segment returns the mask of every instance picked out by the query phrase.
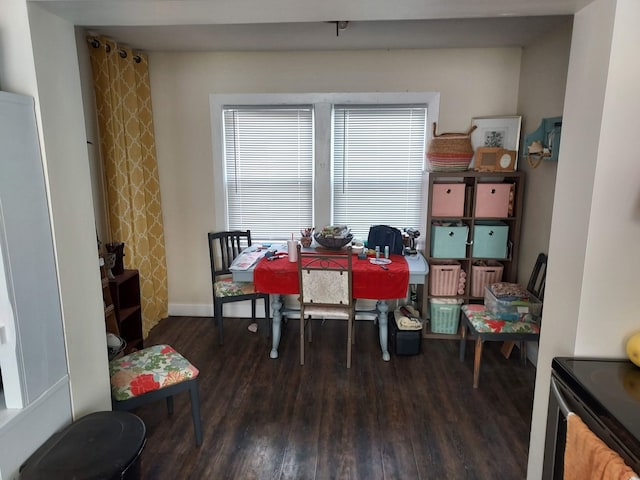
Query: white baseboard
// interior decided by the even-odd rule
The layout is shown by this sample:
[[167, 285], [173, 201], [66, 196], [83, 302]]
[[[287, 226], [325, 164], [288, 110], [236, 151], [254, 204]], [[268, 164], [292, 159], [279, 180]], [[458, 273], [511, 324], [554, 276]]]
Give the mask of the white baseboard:
[[[213, 317], [213, 304], [169, 304], [168, 306], [168, 315], [173, 316], [211, 317]], [[251, 318], [251, 304], [249, 300], [245, 302], [236, 302], [225, 304], [223, 308], [224, 317], [239, 318]], [[256, 318], [264, 318], [264, 307], [260, 299], [256, 305]]]
[[206, 317], [213, 317], [213, 308], [212, 304], [173, 304], [171, 302], [168, 306], [168, 316], [183, 316]]

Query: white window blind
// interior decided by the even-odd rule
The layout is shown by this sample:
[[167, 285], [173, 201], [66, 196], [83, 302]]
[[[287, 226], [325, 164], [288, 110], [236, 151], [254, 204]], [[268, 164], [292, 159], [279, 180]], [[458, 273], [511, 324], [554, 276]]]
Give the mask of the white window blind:
[[336, 105], [333, 112], [332, 183], [332, 223], [337, 224], [347, 224], [355, 235], [366, 238], [371, 225], [386, 224], [399, 228], [420, 226], [422, 172], [424, 166], [426, 134], [426, 105], [380, 105], [370, 106]]
[[252, 238], [261, 240], [290, 238], [292, 232], [297, 238], [300, 228], [313, 225], [313, 110], [311, 106], [227, 106], [223, 108], [224, 128], [224, 167], [228, 225], [230, 229], [251, 230]]

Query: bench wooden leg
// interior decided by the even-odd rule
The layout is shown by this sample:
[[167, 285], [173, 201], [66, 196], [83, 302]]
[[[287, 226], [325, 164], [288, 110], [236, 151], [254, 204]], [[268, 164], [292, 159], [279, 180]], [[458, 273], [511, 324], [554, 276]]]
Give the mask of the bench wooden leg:
[[501, 352], [504, 357], [504, 358], [509, 359], [510, 356], [515, 345], [515, 341], [505, 341], [502, 346], [501, 348]]
[[479, 335], [476, 339], [475, 350], [474, 366], [473, 383], [473, 388], [478, 388], [480, 368], [482, 349], [483, 342], [481, 337]]
[[461, 323], [460, 330], [460, 334], [461, 336], [459, 348], [459, 359], [461, 362], [464, 361], [466, 349], [467, 333], [467, 329], [465, 325]]

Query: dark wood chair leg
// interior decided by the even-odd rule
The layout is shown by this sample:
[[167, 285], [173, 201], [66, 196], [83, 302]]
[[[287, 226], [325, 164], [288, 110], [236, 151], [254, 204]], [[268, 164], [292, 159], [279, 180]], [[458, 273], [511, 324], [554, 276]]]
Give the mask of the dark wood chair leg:
[[197, 380], [194, 380], [191, 384], [189, 389], [191, 404], [193, 422], [196, 441], [196, 445], [199, 446], [202, 444], [203, 436], [201, 422], [199, 397]]
[[352, 326], [351, 330], [352, 334], [352, 345], [355, 345], [356, 324], [355, 316], [352, 322]]
[[265, 335], [268, 340], [271, 336], [271, 328], [272, 330], [271, 321], [269, 297], [267, 295], [267, 297], [263, 299], [264, 303], [265, 311], [265, 318], [264, 322], [265, 326]]
[[256, 300], [254, 297], [251, 301], [252, 321], [254, 323], [256, 323]]
[[219, 345], [223, 346], [223, 306], [222, 302], [216, 302], [214, 308], [214, 315], [218, 330], [219, 341]]
[[527, 360], [527, 342], [523, 339], [520, 343], [521, 363], [522, 361], [523, 366], [526, 366]]
[[300, 365], [304, 365], [305, 353], [304, 351], [305, 347], [305, 339], [304, 335], [305, 329], [305, 319], [301, 311], [300, 318]]
[[347, 349], [347, 368], [351, 368], [351, 363], [352, 341], [352, 323], [353, 321], [351, 317], [348, 320], [348, 328]]
[[172, 415], [174, 411], [173, 398], [173, 396], [167, 396], [166, 399], [167, 410], [169, 415]]

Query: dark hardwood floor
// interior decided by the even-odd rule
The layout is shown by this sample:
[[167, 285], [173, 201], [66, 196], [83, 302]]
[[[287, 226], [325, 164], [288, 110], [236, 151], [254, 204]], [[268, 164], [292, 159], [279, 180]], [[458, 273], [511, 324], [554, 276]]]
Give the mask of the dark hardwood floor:
[[212, 318], [170, 317], [153, 329], [145, 344], [169, 343], [200, 369], [199, 385], [204, 436], [202, 447], [195, 446], [188, 393], [175, 396], [175, 413], [169, 418], [163, 401], [136, 410], [147, 426], [147, 442], [141, 457], [142, 479], [525, 479], [535, 372], [534, 366], [521, 364], [517, 350], [508, 361], [500, 354], [498, 341], [485, 343], [479, 390], [472, 389], [473, 344], [469, 343], [465, 362], [459, 362], [457, 340], [422, 340], [422, 354], [414, 356], [392, 356], [389, 362], [382, 362], [376, 327], [372, 322], [358, 322], [351, 370], [346, 369], [346, 324], [338, 321], [314, 322], [313, 343], [307, 348], [306, 365], [299, 366], [299, 323], [292, 319], [283, 330], [279, 359], [270, 360], [267, 339], [260, 333], [247, 332], [248, 320], [225, 320], [225, 346], [219, 347]]

